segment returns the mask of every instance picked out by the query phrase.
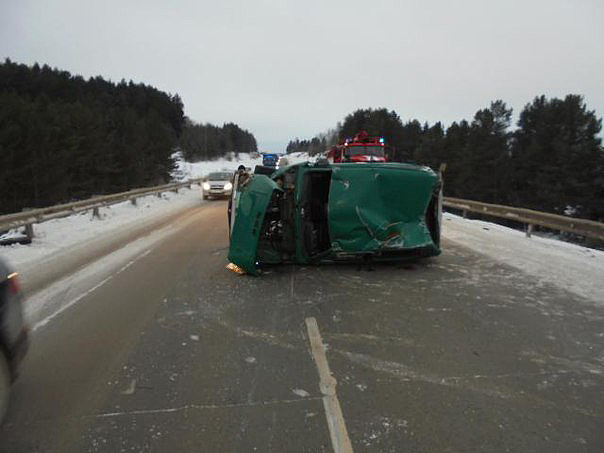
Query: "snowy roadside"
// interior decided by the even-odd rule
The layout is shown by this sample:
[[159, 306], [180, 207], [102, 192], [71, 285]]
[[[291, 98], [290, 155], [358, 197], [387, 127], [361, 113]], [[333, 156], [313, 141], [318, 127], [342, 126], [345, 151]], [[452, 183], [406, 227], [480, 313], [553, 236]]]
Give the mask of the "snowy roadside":
[[465, 219], [450, 213], [443, 213], [443, 237], [453, 242], [485, 255], [495, 260], [518, 269], [535, 278], [535, 285], [552, 284], [586, 298], [600, 305], [604, 304], [604, 252], [553, 239], [539, 237], [534, 235], [528, 239], [523, 232], [492, 223], [482, 221]]
[[199, 187], [194, 185], [192, 189], [184, 188], [177, 193], [165, 192], [159, 197], [152, 195], [139, 198], [136, 206], [128, 201], [105, 207], [100, 209], [101, 219], [93, 218], [91, 211], [34, 225], [35, 236], [31, 244], [27, 245], [16, 244], [0, 247], [0, 255], [8, 260], [20, 273], [53, 256], [58, 256], [67, 252], [74, 247], [105, 236], [110, 239], [116, 232], [137, 229], [150, 222], [202, 203]]

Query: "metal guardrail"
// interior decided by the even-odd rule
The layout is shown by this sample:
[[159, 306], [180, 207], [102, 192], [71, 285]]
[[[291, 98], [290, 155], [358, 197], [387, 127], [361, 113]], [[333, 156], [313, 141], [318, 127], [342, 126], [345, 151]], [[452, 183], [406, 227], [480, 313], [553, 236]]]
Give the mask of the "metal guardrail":
[[29, 210], [22, 212], [0, 216], [0, 231], [10, 230], [16, 228], [25, 227], [26, 233], [29, 238], [33, 237], [33, 224], [40, 223], [50, 220], [69, 216], [73, 214], [93, 209], [93, 216], [99, 217], [99, 208], [130, 200], [134, 205], [138, 197], [154, 194], [161, 195], [162, 192], [172, 191], [176, 191], [180, 188], [200, 183], [203, 178], [198, 178], [189, 180], [185, 182], [167, 184], [159, 186], [135, 189], [128, 191], [114, 194], [98, 196], [84, 200], [42, 208]]
[[491, 204], [449, 197], [445, 197], [443, 201], [443, 206], [456, 209], [461, 210], [465, 216], [468, 211], [495, 217], [507, 219], [527, 224], [526, 234], [530, 237], [534, 224], [555, 230], [569, 232], [595, 239], [604, 240], [604, 223], [541, 212], [523, 208], [518, 208], [501, 205]]
[[[135, 189], [125, 192], [95, 197], [84, 200], [0, 216], [0, 231], [8, 230], [25, 226], [27, 237], [33, 237], [33, 225], [42, 222], [71, 215], [92, 209], [94, 216], [99, 216], [99, 208], [130, 200], [136, 204], [136, 198], [153, 194], [160, 194], [167, 191], [176, 191], [180, 188], [201, 183], [202, 177], [184, 182], [174, 183], [152, 187]], [[523, 208], [518, 208], [449, 197], [444, 197], [443, 206], [460, 210], [466, 215], [467, 211], [500, 218], [503, 218], [527, 224], [527, 236], [530, 237], [534, 224], [552, 229], [569, 232], [596, 239], [604, 240], [604, 223], [541, 212]]]

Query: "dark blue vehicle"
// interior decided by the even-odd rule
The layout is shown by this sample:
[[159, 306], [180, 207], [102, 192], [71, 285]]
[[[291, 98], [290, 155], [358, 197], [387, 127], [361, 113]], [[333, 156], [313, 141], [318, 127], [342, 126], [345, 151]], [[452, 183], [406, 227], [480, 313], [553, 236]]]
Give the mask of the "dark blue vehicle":
[[263, 159], [262, 164], [263, 166], [276, 167], [278, 163], [279, 159], [279, 155], [278, 154], [270, 153], [263, 153]]
[[0, 258], [0, 423], [5, 413], [8, 405], [11, 384], [17, 376], [18, 366], [24, 356], [28, 346], [28, 330], [24, 322], [22, 305], [23, 301], [18, 275]]

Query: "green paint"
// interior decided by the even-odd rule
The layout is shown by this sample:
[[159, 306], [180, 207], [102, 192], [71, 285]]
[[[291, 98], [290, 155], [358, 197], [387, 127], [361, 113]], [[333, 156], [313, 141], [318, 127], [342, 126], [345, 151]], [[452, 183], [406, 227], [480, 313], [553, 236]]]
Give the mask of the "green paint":
[[329, 223], [333, 250], [351, 253], [371, 253], [433, 246], [433, 241], [425, 221], [426, 210], [438, 183], [438, 177], [432, 170], [416, 166], [390, 163], [391, 164], [346, 164], [334, 165], [329, 198]]
[[244, 269], [251, 274], [257, 275], [259, 272], [256, 265], [256, 258], [259, 238], [266, 211], [274, 190], [279, 190], [278, 185], [268, 177], [263, 175], [253, 175], [249, 183], [244, 186], [235, 200], [233, 210], [236, 216], [231, 237], [228, 259]]
[[[352, 259], [360, 255], [370, 255], [377, 260], [407, 259], [440, 254], [440, 221], [438, 207], [440, 179], [431, 169], [409, 164], [385, 163], [361, 164], [338, 164], [319, 166], [303, 163], [280, 169], [271, 176], [253, 175], [251, 182], [240, 189], [235, 208], [236, 215], [228, 259], [256, 276], [259, 272], [256, 263], [273, 264], [284, 262], [308, 263], [324, 260]], [[289, 177], [289, 184], [282, 180]]]

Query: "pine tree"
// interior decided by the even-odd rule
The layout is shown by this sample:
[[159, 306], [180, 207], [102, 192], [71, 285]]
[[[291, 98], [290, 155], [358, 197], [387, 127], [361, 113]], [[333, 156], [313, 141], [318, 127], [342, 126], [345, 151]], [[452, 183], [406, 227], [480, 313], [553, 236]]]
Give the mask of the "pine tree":
[[31, 67], [14, 63], [7, 59], [0, 67], [0, 213], [14, 212], [26, 207], [38, 207], [141, 186], [151, 181], [165, 180], [172, 164], [170, 155], [177, 142], [184, 119], [181, 99], [176, 95], [172, 96], [145, 85], [122, 81], [117, 85], [98, 77], [87, 80], [56, 69], [35, 64]]
[[470, 127], [466, 145], [459, 157], [459, 174], [456, 182], [458, 190], [467, 198], [480, 201], [495, 203], [504, 203], [508, 200], [509, 150], [508, 146], [510, 137], [509, 130], [512, 112], [503, 101], [499, 100], [491, 103], [490, 108], [479, 110], [475, 115]]
[[544, 96], [536, 97], [531, 104], [527, 104], [520, 115], [513, 148], [514, 186], [517, 195], [516, 204], [559, 213], [572, 213], [577, 216], [594, 219], [604, 219], [604, 154], [598, 134], [601, 130], [601, 120], [596, 117], [594, 112], [588, 110], [582, 97], [578, 95], [567, 95], [564, 100], [554, 98], [549, 100]]
[[456, 197], [463, 197], [463, 181], [460, 180], [460, 175], [463, 162], [462, 159], [468, 142], [470, 126], [466, 120], [459, 121], [459, 123], [455, 122], [450, 125], [445, 134], [444, 147], [444, 156], [443, 160], [447, 165], [444, 177], [444, 193], [449, 196]]

